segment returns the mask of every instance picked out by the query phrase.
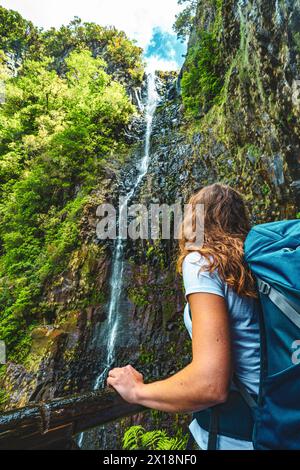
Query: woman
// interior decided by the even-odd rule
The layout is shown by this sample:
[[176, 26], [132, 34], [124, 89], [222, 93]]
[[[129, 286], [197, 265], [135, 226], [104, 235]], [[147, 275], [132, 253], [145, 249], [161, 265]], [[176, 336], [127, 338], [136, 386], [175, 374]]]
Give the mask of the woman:
[[[197, 412], [190, 426], [191, 432], [200, 448], [207, 449], [209, 437], [208, 429], [205, 425], [205, 412], [199, 413], [202, 409], [223, 410], [234, 392], [233, 373], [250, 394], [257, 395], [258, 391], [260, 368], [258, 305], [254, 279], [243, 260], [243, 243], [250, 229], [249, 220], [245, 204], [241, 195], [230, 187], [220, 184], [213, 184], [202, 189], [190, 198], [189, 202], [194, 209], [197, 204], [204, 204], [204, 241], [202, 247], [191, 252], [187, 248], [189, 240], [184, 234], [192, 231], [185, 225], [196, 223], [190, 222], [191, 218], [184, 220], [181, 240], [178, 266], [183, 275], [187, 304], [184, 311], [184, 321], [192, 340], [192, 361], [187, 367], [167, 379], [148, 384], [144, 384], [142, 375], [130, 366], [112, 369], [109, 373], [107, 383], [118, 391], [128, 402], [167, 412]], [[217, 434], [215, 441], [216, 449], [247, 450], [253, 449], [250, 432], [246, 438], [241, 429], [236, 432], [209, 429]], [[245, 410], [245, 416], [240, 416], [234, 421], [243, 423], [250, 419]]]

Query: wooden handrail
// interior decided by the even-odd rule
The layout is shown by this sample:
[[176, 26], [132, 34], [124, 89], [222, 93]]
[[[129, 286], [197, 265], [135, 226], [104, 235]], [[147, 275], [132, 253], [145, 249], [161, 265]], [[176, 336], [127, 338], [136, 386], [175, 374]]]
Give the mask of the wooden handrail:
[[99, 391], [55, 399], [45, 402], [33, 403], [25, 407], [0, 414], [0, 449], [28, 449], [71, 448], [72, 436], [118, 419], [147, 410], [140, 406], [127, 403], [114, 391], [110, 389], [104, 389]]

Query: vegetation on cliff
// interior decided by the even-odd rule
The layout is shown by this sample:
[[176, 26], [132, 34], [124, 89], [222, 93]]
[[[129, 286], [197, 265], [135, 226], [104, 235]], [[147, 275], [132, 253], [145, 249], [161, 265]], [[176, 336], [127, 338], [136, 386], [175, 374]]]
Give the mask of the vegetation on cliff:
[[[39, 31], [17, 13], [0, 8], [2, 28], [0, 38], [0, 45], [2, 49], [0, 73], [5, 82], [5, 101], [0, 107], [0, 227], [1, 247], [0, 270], [0, 338], [7, 343], [8, 359], [20, 362], [27, 356], [31, 342], [30, 329], [39, 323], [54, 322], [56, 311], [43, 300], [43, 287], [52, 279], [67, 268], [71, 252], [80, 246], [79, 233], [79, 224], [83, 208], [92, 189], [101, 181], [105, 167], [121, 163], [127, 150], [124, 131], [135, 111], [122, 84], [115, 79], [140, 81], [142, 72], [141, 51], [122, 34], [114, 29], [105, 29], [93, 24], [82, 25], [78, 19], [59, 30]], [[12, 57], [16, 73], [11, 73]]]
[[248, 2], [213, 0], [200, 0], [198, 4], [190, 38], [187, 57], [183, 70], [181, 85], [185, 114], [190, 121], [189, 130], [192, 137], [198, 131], [201, 135], [201, 144], [199, 148], [199, 159], [204, 160], [217, 179], [239, 189], [246, 197], [252, 212], [254, 222], [270, 221], [286, 217], [295, 217], [300, 204], [298, 155], [299, 151], [299, 125], [300, 109], [298, 96], [299, 92], [299, 82], [297, 72], [299, 68], [299, 57], [297, 23], [300, 8], [296, 5], [284, 5], [277, 2], [264, 2], [253, 0]]
[[[76, 19], [58, 30], [40, 31], [17, 14], [0, 7], [1, 76], [6, 82], [6, 102], [0, 106], [0, 228], [1, 248], [0, 271], [0, 339], [6, 340], [10, 360], [21, 363], [28, 359], [28, 350], [43, 354], [44, 339], [59, 334], [56, 330], [48, 332], [46, 326], [55, 324], [56, 318], [62, 331], [72, 331], [75, 323], [87, 331], [97, 307], [96, 322], [101, 326], [105, 296], [99, 285], [107, 276], [107, 264], [99, 262], [100, 247], [81, 234], [81, 221], [88, 225], [95, 208], [93, 190], [111, 186], [111, 180], [104, 182], [106, 170], [122, 162], [128, 150], [123, 131], [135, 112], [124, 90], [141, 84], [143, 72], [141, 50], [121, 32]], [[182, 196], [186, 199], [198, 186], [220, 180], [244, 192], [252, 212], [253, 223], [296, 216], [300, 204], [299, 141], [300, 94], [299, 81], [299, 3], [228, 0], [179, 0], [186, 7], [176, 20], [175, 29], [182, 40], [190, 35], [187, 55], [179, 83], [174, 84], [174, 75], [159, 73], [160, 82], [165, 84], [155, 118], [151, 147], [151, 164], [139, 195], [140, 199], [172, 203]], [[161, 241], [143, 241], [139, 251], [136, 245], [128, 247], [126, 270], [127, 301], [130, 305], [123, 315], [131, 338], [118, 353], [119, 364], [131, 362], [151, 378], [166, 376], [189, 361], [190, 345], [182, 321], [183, 299], [180, 280], [175, 277], [176, 242]], [[58, 393], [69, 393], [78, 377], [83, 377], [79, 387], [91, 384], [99, 367], [93, 350], [86, 346], [84, 360], [74, 356], [82, 337], [73, 335], [70, 348], [63, 343], [50, 353], [58, 373], [51, 375], [53, 364], [45, 366], [38, 378], [35, 373], [23, 382], [17, 378], [26, 375], [21, 367], [7, 374], [6, 390], [0, 393], [0, 406], [7, 401], [13, 383], [21, 390], [25, 403], [28, 397], [47, 397], [51, 386]], [[160, 439], [167, 437], [159, 431], [143, 439], [144, 430], [136, 427], [137, 435], [129, 433], [137, 447], [161, 446]], [[170, 429], [170, 419], [160, 414], [154, 427]], [[59, 308], [56, 302], [63, 288], [66, 292]], [[73, 292], [81, 285], [80, 302]], [[44, 295], [50, 286], [53, 301]], [[51, 376], [47, 383], [44, 378], [47, 373]], [[153, 427], [145, 422], [147, 431]], [[88, 355], [91, 363], [84, 364]]]
[[178, 38], [182, 39], [183, 41], [187, 39], [191, 33], [194, 22], [198, 1], [196, 0], [178, 0], [178, 4], [185, 6], [176, 16], [175, 21], [173, 27], [174, 30], [177, 34]]
[[0, 49], [5, 53], [8, 64], [13, 68], [21, 64], [24, 59], [30, 58], [34, 60], [40, 60], [45, 57], [51, 57], [51, 68], [55, 67], [57, 71], [61, 73], [66, 71], [65, 60], [73, 50], [89, 49], [94, 57], [100, 57], [106, 61], [108, 73], [115, 75], [124, 82], [132, 80], [140, 85], [144, 72], [144, 68], [141, 49], [122, 32], [113, 27], [103, 27], [94, 23], [84, 23], [76, 16], [69, 24], [58, 29], [52, 28], [46, 31], [38, 28], [21, 16], [18, 12], [0, 7]]

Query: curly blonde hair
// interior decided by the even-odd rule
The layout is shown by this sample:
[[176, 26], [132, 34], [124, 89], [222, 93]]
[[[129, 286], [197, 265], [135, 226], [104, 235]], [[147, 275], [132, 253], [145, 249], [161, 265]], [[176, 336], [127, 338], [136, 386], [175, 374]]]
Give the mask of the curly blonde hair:
[[[196, 251], [208, 261], [202, 269], [211, 272], [217, 269], [220, 278], [228, 284], [238, 295], [256, 298], [257, 296], [254, 277], [244, 261], [244, 241], [250, 229], [250, 222], [248, 212], [243, 197], [239, 192], [228, 186], [223, 184], [216, 183], [209, 186], [204, 187], [190, 198], [189, 203], [192, 210], [192, 218], [190, 214], [185, 217], [180, 228], [179, 255], [177, 266], [179, 272], [182, 273], [182, 263], [187, 254], [192, 251]], [[188, 227], [190, 225], [195, 225], [195, 206], [201, 203], [204, 207], [204, 238], [202, 247], [198, 249], [188, 247], [193, 240], [188, 238], [187, 232], [195, 231], [196, 226]]]

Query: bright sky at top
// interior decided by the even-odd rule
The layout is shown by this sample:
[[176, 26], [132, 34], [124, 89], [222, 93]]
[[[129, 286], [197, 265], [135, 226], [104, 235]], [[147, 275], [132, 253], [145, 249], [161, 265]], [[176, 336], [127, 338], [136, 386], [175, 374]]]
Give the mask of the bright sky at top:
[[0, 0], [0, 6], [18, 11], [25, 18], [32, 21], [35, 25], [47, 28], [52, 26], [59, 27], [63, 24], [67, 24], [74, 16], [78, 16], [84, 21], [93, 22], [103, 25], [113, 25], [119, 29], [124, 30], [130, 38], [136, 39], [138, 44], [146, 50], [146, 56], [150, 67], [162, 70], [178, 69], [182, 62], [182, 55], [185, 50], [184, 46], [177, 40], [172, 28], [175, 16], [180, 10], [176, 0]]

